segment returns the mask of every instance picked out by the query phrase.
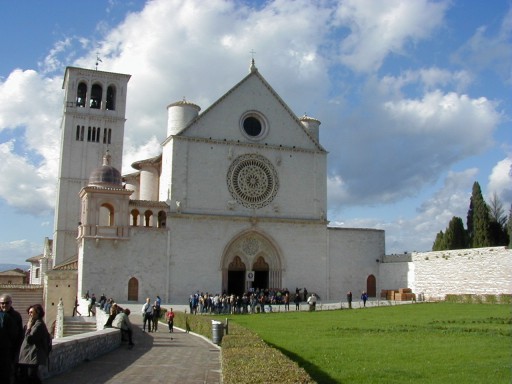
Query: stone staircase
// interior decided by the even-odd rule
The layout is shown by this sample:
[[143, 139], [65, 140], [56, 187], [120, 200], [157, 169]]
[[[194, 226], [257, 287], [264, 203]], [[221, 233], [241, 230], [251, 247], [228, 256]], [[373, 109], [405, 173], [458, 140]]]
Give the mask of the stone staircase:
[[89, 332], [93, 332], [97, 330], [96, 321], [96, 317], [78, 316], [72, 317], [67, 315], [64, 319], [63, 337], [70, 336]]

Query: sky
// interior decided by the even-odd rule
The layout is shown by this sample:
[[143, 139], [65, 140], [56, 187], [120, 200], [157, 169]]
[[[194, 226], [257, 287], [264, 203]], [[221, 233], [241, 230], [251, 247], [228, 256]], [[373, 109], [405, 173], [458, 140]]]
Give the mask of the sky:
[[94, 69], [99, 55], [99, 70], [130, 74], [122, 173], [132, 173], [131, 162], [159, 155], [166, 132], [167, 104], [184, 99], [200, 106], [203, 111], [248, 74], [251, 58], [255, 60], [257, 69], [298, 117], [307, 114], [321, 121], [320, 142], [328, 152], [328, 218], [331, 226], [385, 229], [386, 254], [430, 250], [438, 232], [445, 229], [454, 215], [466, 220], [473, 183], [477, 180], [487, 202], [496, 194], [508, 215], [512, 202], [512, 0], [339, 0], [207, 1], [199, 0], [100, 0], [84, 2], [26, 0], [0, 2], [0, 175], [0, 263], [26, 264], [25, 259], [42, 253], [45, 236], [52, 239], [63, 98], [62, 82], [66, 65]]

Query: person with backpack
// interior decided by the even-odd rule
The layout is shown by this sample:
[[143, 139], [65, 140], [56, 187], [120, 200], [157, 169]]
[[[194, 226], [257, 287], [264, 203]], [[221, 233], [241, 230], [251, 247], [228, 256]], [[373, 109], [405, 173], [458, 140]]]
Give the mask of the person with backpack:
[[18, 365], [18, 383], [35, 384], [42, 383], [41, 379], [40, 368], [47, 364], [51, 347], [51, 337], [43, 320], [45, 313], [43, 308], [40, 304], [36, 304], [29, 307], [28, 311], [29, 319], [24, 329], [24, 337], [20, 351]]

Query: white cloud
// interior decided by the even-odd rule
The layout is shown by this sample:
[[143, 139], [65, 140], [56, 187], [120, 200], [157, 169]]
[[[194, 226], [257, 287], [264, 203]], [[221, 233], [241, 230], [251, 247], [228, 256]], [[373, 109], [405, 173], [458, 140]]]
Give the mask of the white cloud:
[[15, 240], [10, 242], [0, 243], [0, 263], [10, 263], [22, 265], [27, 265], [25, 260], [36, 255], [41, 254], [41, 243], [34, 243], [27, 240]]
[[456, 63], [463, 66], [475, 68], [477, 70], [482, 71], [488, 69], [495, 70], [508, 84], [512, 83], [512, 8], [510, 8], [504, 17], [498, 33], [494, 34], [488, 33], [488, 26], [482, 25], [467, 42], [452, 55], [452, 60]]
[[377, 228], [386, 229], [386, 248], [389, 253], [400, 253], [406, 251], [431, 251], [436, 234], [440, 231], [444, 231], [454, 216], [460, 217], [465, 225], [471, 194], [471, 189], [477, 174], [477, 169], [473, 168], [460, 172], [448, 172], [443, 185], [432, 197], [427, 199], [419, 208], [416, 216], [410, 219], [401, 218], [389, 223], [383, 224], [376, 223]]
[[435, 29], [442, 25], [444, 14], [449, 4], [447, 1], [431, 2], [424, 0], [410, 1], [390, 0], [386, 1], [372, 0], [349, 0], [341, 2], [336, 14], [337, 22], [341, 25], [350, 28], [350, 33], [341, 42], [341, 62], [356, 72], [372, 72], [378, 70], [389, 54], [403, 54], [408, 43], [412, 43], [429, 37]]
[[[507, 215], [512, 203], [512, 158], [510, 156], [498, 162], [494, 167], [489, 177], [488, 188], [487, 186], [488, 195], [492, 196], [495, 192], [503, 204], [503, 205]], [[486, 201], [489, 202], [491, 198], [487, 198]]]

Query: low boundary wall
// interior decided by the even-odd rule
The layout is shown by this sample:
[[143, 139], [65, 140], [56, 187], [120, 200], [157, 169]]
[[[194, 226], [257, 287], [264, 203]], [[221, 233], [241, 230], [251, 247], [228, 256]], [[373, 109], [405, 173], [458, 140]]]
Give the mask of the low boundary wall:
[[57, 338], [53, 340], [53, 347], [50, 355], [49, 366], [42, 376], [45, 378], [51, 377], [62, 373], [68, 371], [87, 360], [91, 360], [120, 347], [121, 343], [121, 332], [119, 329], [110, 328], [62, 338]]

